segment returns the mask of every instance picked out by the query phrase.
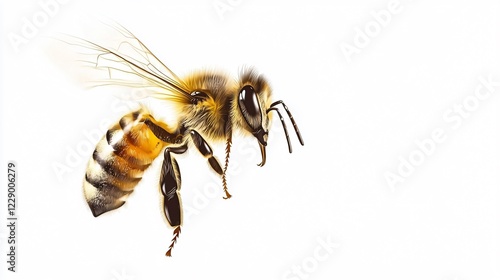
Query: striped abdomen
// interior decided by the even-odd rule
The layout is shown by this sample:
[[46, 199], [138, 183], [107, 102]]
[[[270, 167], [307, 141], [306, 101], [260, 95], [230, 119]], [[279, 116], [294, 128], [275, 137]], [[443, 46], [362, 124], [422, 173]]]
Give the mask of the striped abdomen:
[[144, 122], [148, 120], [154, 121], [153, 117], [143, 110], [137, 111], [123, 116], [120, 121], [109, 129], [106, 134], [99, 142], [88, 164], [84, 181], [83, 186], [85, 197], [91, 209], [94, 216], [96, 217], [108, 211], [118, 208], [124, 204], [128, 196], [141, 179], [144, 172], [150, 165], [154, 159], [158, 156], [165, 144], [156, 137]]

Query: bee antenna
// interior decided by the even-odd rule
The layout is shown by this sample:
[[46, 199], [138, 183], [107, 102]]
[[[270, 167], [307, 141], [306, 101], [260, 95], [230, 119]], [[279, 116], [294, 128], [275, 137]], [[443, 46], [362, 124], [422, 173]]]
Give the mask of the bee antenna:
[[290, 139], [286, 125], [284, 121], [284, 119], [281, 114], [278, 108], [274, 108], [272, 107], [268, 109], [267, 109], [266, 113], [268, 113], [273, 110], [277, 112], [283, 127], [287, 141], [288, 145], [289, 153], [292, 153], [292, 148]]
[[268, 112], [274, 107], [280, 104], [282, 104], [292, 123], [298, 138], [301, 145], [304, 145], [304, 142], [297, 124], [296, 123], [291, 113], [288, 108], [282, 100], [280, 100], [271, 104], [270, 107], [267, 111]]

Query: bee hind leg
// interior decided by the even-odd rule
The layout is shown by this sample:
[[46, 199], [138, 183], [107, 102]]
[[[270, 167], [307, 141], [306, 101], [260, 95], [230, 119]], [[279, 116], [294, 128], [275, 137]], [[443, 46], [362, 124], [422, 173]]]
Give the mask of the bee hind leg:
[[[172, 147], [167, 147], [164, 151], [164, 160], [162, 166], [159, 185], [164, 198], [163, 203], [163, 208], [165, 216], [170, 226], [174, 227], [173, 236], [168, 250], [165, 255], [171, 257], [171, 252], [181, 232], [182, 216], [182, 207], [180, 197], [181, 179], [180, 170], [176, 160], [170, 153], [181, 154], [187, 150], [187, 146], [185, 143], [180, 146]], [[148, 118], [144, 122], [158, 139], [166, 143], [173, 144], [181, 144], [186, 130], [183, 128], [176, 132], [172, 133], [168, 131], [164, 124], [156, 121], [152, 118]]]
[[179, 131], [179, 133], [171, 133], [167, 131], [164, 127], [162, 127], [160, 123], [155, 121], [152, 119], [146, 119], [144, 122], [149, 128], [157, 138], [166, 143], [177, 144], [181, 143], [185, 132], [182, 128], [183, 131]]
[[181, 232], [182, 216], [182, 210], [180, 197], [181, 179], [180, 171], [177, 162], [171, 153], [179, 154], [184, 153], [187, 149], [187, 144], [179, 147], [168, 147], [165, 149], [164, 156], [160, 178], [160, 186], [162, 194], [164, 197], [164, 214], [169, 224], [174, 227], [173, 236], [168, 251], [166, 252], [166, 256], [171, 256], [171, 252]]

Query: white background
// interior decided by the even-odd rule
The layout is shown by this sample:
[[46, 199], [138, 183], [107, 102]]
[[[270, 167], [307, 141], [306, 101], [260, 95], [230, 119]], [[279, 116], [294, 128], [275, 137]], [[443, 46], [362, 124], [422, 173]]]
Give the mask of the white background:
[[[18, 164], [17, 211], [18, 221], [16, 274], [6, 270], [5, 245], [9, 234], [5, 226], [0, 227], [1, 247], [0, 278], [5, 279], [307, 279], [392, 279], [487, 280], [500, 279], [500, 123], [499, 118], [500, 86], [493, 87], [494, 92], [480, 101], [473, 95], [482, 78], [500, 81], [500, 3], [496, 1], [368, 1], [244, 1], [105, 1], [62, 1], [44, 24], [41, 4], [49, 0], [3, 2], [1, 97], [2, 185], [6, 186], [6, 164], [11, 159]], [[220, 180], [211, 173], [201, 155], [192, 151], [179, 159], [183, 177], [182, 196], [186, 214], [182, 233], [170, 259], [164, 256], [173, 234], [162, 217], [157, 184], [161, 159], [155, 162], [124, 207], [94, 219], [83, 198], [81, 187], [87, 161], [95, 144], [85, 136], [98, 130], [102, 121], [115, 121], [130, 110], [107, 89], [86, 90], [73, 78], [80, 65], [57, 54], [68, 51], [49, 38], [65, 33], [79, 36], [96, 35], [89, 25], [99, 17], [110, 18], [131, 30], [161, 59], [180, 75], [205, 67], [225, 70], [236, 78], [241, 65], [253, 65], [270, 79], [276, 99], [284, 99], [296, 118], [306, 143], [302, 148], [291, 131], [294, 153], [288, 154], [280, 125], [275, 122], [268, 149], [268, 163], [262, 169], [256, 166], [260, 159], [257, 143], [251, 139], [235, 139], [228, 185], [234, 198], [223, 200]], [[430, 138], [435, 130], [442, 131], [444, 140], [422, 159], [416, 142]], [[383, 28], [372, 16], [390, 5], [398, 6]], [[411, 174], [401, 174], [397, 169], [413, 155], [418, 162]], [[390, 172], [404, 179], [391, 188], [384, 175]], [[6, 190], [2, 187], [1, 202], [2, 224], [6, 222]], [[451, 111], [465, 100], [467, 104], [466, 119]], [[25, 24], [38, 20], [37, 31], [23, 35]], [[366, 28], [372, 28], [367, 42], [355, 41]], [[330, 240], [336, 247], [325, 251], [318, 240]], [[359, 51], [347, 57], [342, 50], [347, 44]], [[218, 156], [223, 159], [224, 146], [212, 144]], [[214, 5], [225, 5], [232, 9], [218, 12]], [[20, 44], [10, 42], [16, 36], [24, 38]], [[55, 171], [55, 166], [66, 166], [65, 172]], [[443, 118], [447, 113], [456, 118], [451, 121]], [[168, 110], [159, 110], [158, 115], [168, 114]]]

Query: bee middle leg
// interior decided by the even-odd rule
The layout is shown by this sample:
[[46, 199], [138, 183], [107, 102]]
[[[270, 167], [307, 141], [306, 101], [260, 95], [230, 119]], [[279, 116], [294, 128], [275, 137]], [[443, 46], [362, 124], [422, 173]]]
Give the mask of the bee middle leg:
[[[197, 132], [195, 130], [191, 130], [190, 133], [192, 139], [194, 144], [196, 147], [205, 158], [208, 158], [208, 161], [213, 170], [223, 177], [225, 176], [224, 172], [221, 166], [218, 161], [213, 155], [212, 149], [202, 136]], [[224, 189], [226, 196], [224, 199], [227, 199], [231, 197], [230, 193], [229, 193], [225, 184], [224, 185]]]

